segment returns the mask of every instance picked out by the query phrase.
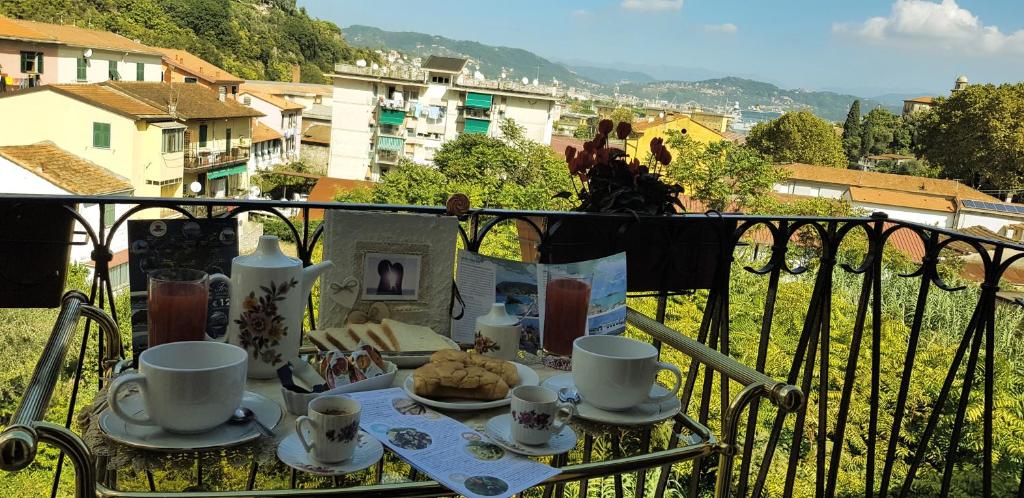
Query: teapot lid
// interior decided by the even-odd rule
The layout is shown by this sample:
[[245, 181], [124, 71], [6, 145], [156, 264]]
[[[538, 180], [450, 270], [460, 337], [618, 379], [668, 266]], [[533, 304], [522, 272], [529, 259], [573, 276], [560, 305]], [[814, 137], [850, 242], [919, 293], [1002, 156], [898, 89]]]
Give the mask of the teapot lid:
[[499, 302], [493, 304], [489, 313], [478, 318], [477, 323], [481, 325], [496, 326], [513, 326], [519, 324], [520, 320], [513, 316], [507, 314], [505, 304]]
[[236, 257], [233, 262], [247, 266], [265, 268], [282, 268], [301, 267], [302, 264], [300, 260], [287, 256], [281, 251], [278, 236], [263, 235], [259, 239], [256, 249], [252, 254], [243, 256]]

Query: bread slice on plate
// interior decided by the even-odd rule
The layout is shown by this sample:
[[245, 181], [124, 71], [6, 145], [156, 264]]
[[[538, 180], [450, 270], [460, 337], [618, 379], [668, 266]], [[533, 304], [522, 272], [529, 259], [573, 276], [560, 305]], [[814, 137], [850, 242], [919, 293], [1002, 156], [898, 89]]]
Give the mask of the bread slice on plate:
[[453, 347], [446, 339], [427, 327], [412, 325], [385, 318], [381, 324], [370, 323], [364, 324], [349, 324], [344, 326], [311, 331], [306, 335], [312, 343], [322, 350], [332, 350], [351, 351], [357, 349], [360, 344], [369, 344], [383, 352], [414, 351], [436, 351]]

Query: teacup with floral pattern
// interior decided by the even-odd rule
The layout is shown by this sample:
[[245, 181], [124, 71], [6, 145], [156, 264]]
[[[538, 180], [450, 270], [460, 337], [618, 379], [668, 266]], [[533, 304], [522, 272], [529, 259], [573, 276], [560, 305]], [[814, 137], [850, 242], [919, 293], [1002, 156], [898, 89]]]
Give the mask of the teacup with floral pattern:
[[564, 425], [573, 416], [573, 408], [571, 404], [560, 402], [554, 390], [539, 386], [519, 386], [511, 391], [511, 433], [516, 442], [528, 445], [545, 445], [553, 435], [558, 433], [563, 429]]

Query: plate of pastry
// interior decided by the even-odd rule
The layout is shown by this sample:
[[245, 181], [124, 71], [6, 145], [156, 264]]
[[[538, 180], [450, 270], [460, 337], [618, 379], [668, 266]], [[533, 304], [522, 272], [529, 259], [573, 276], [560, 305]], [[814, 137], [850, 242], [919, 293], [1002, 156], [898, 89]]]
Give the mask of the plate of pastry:
[[459, 350], [459, 345], [449, 338], [436, 333], [428, 327], [409, 324], [385, 318], [379, 323], [348, 324], [343, 326], [309, 331], [307, 337], [320, 351], [355, 351], [360, 345], [367, 344], [379, 350], [385, 359], [394, 363], [400, 368], [414, 368], [428, 363], [432, 353], [441, 350]]
[[455, 411], [474, 411], [507, 406], [511, 403], [510, 390], [521, 385], [539, 385], [539, 375], [529, 367], [521, 364], [483, 356], [475, 353], [452, 350], [442, 350], [431, 355], [430, 361], [416, 369], [404, 382], [403, 387], [409, 397], [425, 405], [442, 410]]

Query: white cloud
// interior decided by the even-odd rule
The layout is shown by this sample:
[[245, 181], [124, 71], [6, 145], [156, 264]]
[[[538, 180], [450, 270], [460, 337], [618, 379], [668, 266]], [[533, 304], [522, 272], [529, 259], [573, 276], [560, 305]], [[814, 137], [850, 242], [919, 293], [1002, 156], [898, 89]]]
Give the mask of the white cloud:
[[856, 37], [870, 42], [893, 44], [915, 47], [939, 48], [944, 50], [994, 54], [1007, 52], [1024, 53], [1024, 29], [1007, 34], [995, 26], [987, 26], [968, 10], [959, 6], [955, 0], [943, 0], [939, 3], [927, 0], [896, 0], [887, 17], [872, 17], [861, 23], [836, 23], [831, 27], [834, 33]]
[[738, 28], [735, 24], [731, 23], [722, 23], [724, 24], [706, 25], [704, 27], [704, 31], [709, 33], [713, 33], [734, 34], [738, 32]]
[[576, 9], [576, 10], [571, 11], [570, 16], [574, 18], [581, 18], [586, 17], [590, 15], [590, 12], [585, 9]]
[[683, 0], [622, 0], [621, 7], [625, 9], [634, 10], [658, 11], [665, 10], [680, 10], [683, 4]]

